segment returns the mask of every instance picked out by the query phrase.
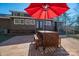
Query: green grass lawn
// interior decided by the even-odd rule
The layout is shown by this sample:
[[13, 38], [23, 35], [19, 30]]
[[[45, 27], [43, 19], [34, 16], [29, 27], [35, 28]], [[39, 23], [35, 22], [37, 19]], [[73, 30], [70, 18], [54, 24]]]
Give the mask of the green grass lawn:
[[0, 34], [0, 43], [4, 41], [9, 39], [10, 38], [14, 36], [8, 35]]

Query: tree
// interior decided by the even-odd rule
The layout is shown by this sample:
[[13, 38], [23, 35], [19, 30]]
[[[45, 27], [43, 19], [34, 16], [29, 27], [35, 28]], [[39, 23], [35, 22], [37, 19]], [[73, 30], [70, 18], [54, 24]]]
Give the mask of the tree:
[[75, 29], [78, 30], [79, 30], [79, 17], [77, 17], [76, 22]]

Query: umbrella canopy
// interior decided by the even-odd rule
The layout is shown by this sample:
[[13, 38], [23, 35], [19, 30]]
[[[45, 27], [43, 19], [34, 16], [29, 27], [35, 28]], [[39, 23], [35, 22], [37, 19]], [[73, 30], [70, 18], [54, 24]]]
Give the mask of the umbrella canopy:
[[29, 7], [24, 9], [26, 10], [25, 11], [31, 16], [32, 16], [32, 18], [36, 19], [40, 20], [38, 19], [43, 20], [47, 20], [51, 18], [55, 18], [55, 17], [59, 16], [64, 13], [69, 9], [66, 3], [31, 3]]

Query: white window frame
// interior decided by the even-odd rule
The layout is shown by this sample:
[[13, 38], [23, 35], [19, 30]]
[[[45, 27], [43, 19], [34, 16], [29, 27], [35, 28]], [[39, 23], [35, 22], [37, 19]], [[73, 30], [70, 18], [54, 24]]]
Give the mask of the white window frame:
[[[24, 25], [24, 23], [20, 22], [23, 20], [24, 22], [24, 19], [18, 19], [14, 19], [14, 24], [19, 25]], [[18, 22], [15, 21], [17, 20]]]
[[34, 20], [25, 19], [25, 25], [34, 25]]

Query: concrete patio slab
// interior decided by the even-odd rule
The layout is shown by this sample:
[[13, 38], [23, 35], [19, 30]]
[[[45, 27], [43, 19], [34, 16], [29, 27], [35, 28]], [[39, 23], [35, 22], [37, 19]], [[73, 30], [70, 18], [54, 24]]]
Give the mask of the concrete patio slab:
[[[34, 37], [33, 35], [28, 35], [24, 36], [16, 36], [8, 40], [1, 43], [0, 44], [0, 55], [3, 56], [43, 56], [41, 46], [37, 51], [35, 48], [33, 43]], [[73, 55], [74, 56], [79, 55], [79, 49], [78, 44], [79, 46], [79, 41], [75, 39], [71, 38], [62, 38], [61, 41], [61, 48], [59, 48], [53, 53], [52, 49], [50, 52], [46, 49], [46, 51], [47, 53], [43, 55], [46, 56], [68, 56]]]
[[72, 38], [62, 38], [61, 42], [61, 46], [62, 45], [65, 50], [66, 48], [67, 53], [68, 51], [71, 56], [79, 56], [79, 40]]
[[[29, 45], [31, 41], [32, 43], [33, 39], [33, 35], [31, 36], [16, 36], [0, 44], [0, 54], [3, 56], [7, 56], [5, 55], [10, 56], [23, 56], [28, 55], [29, 49]], [[30, 41], [30, 39], [31, 39], [31, 40]]]

